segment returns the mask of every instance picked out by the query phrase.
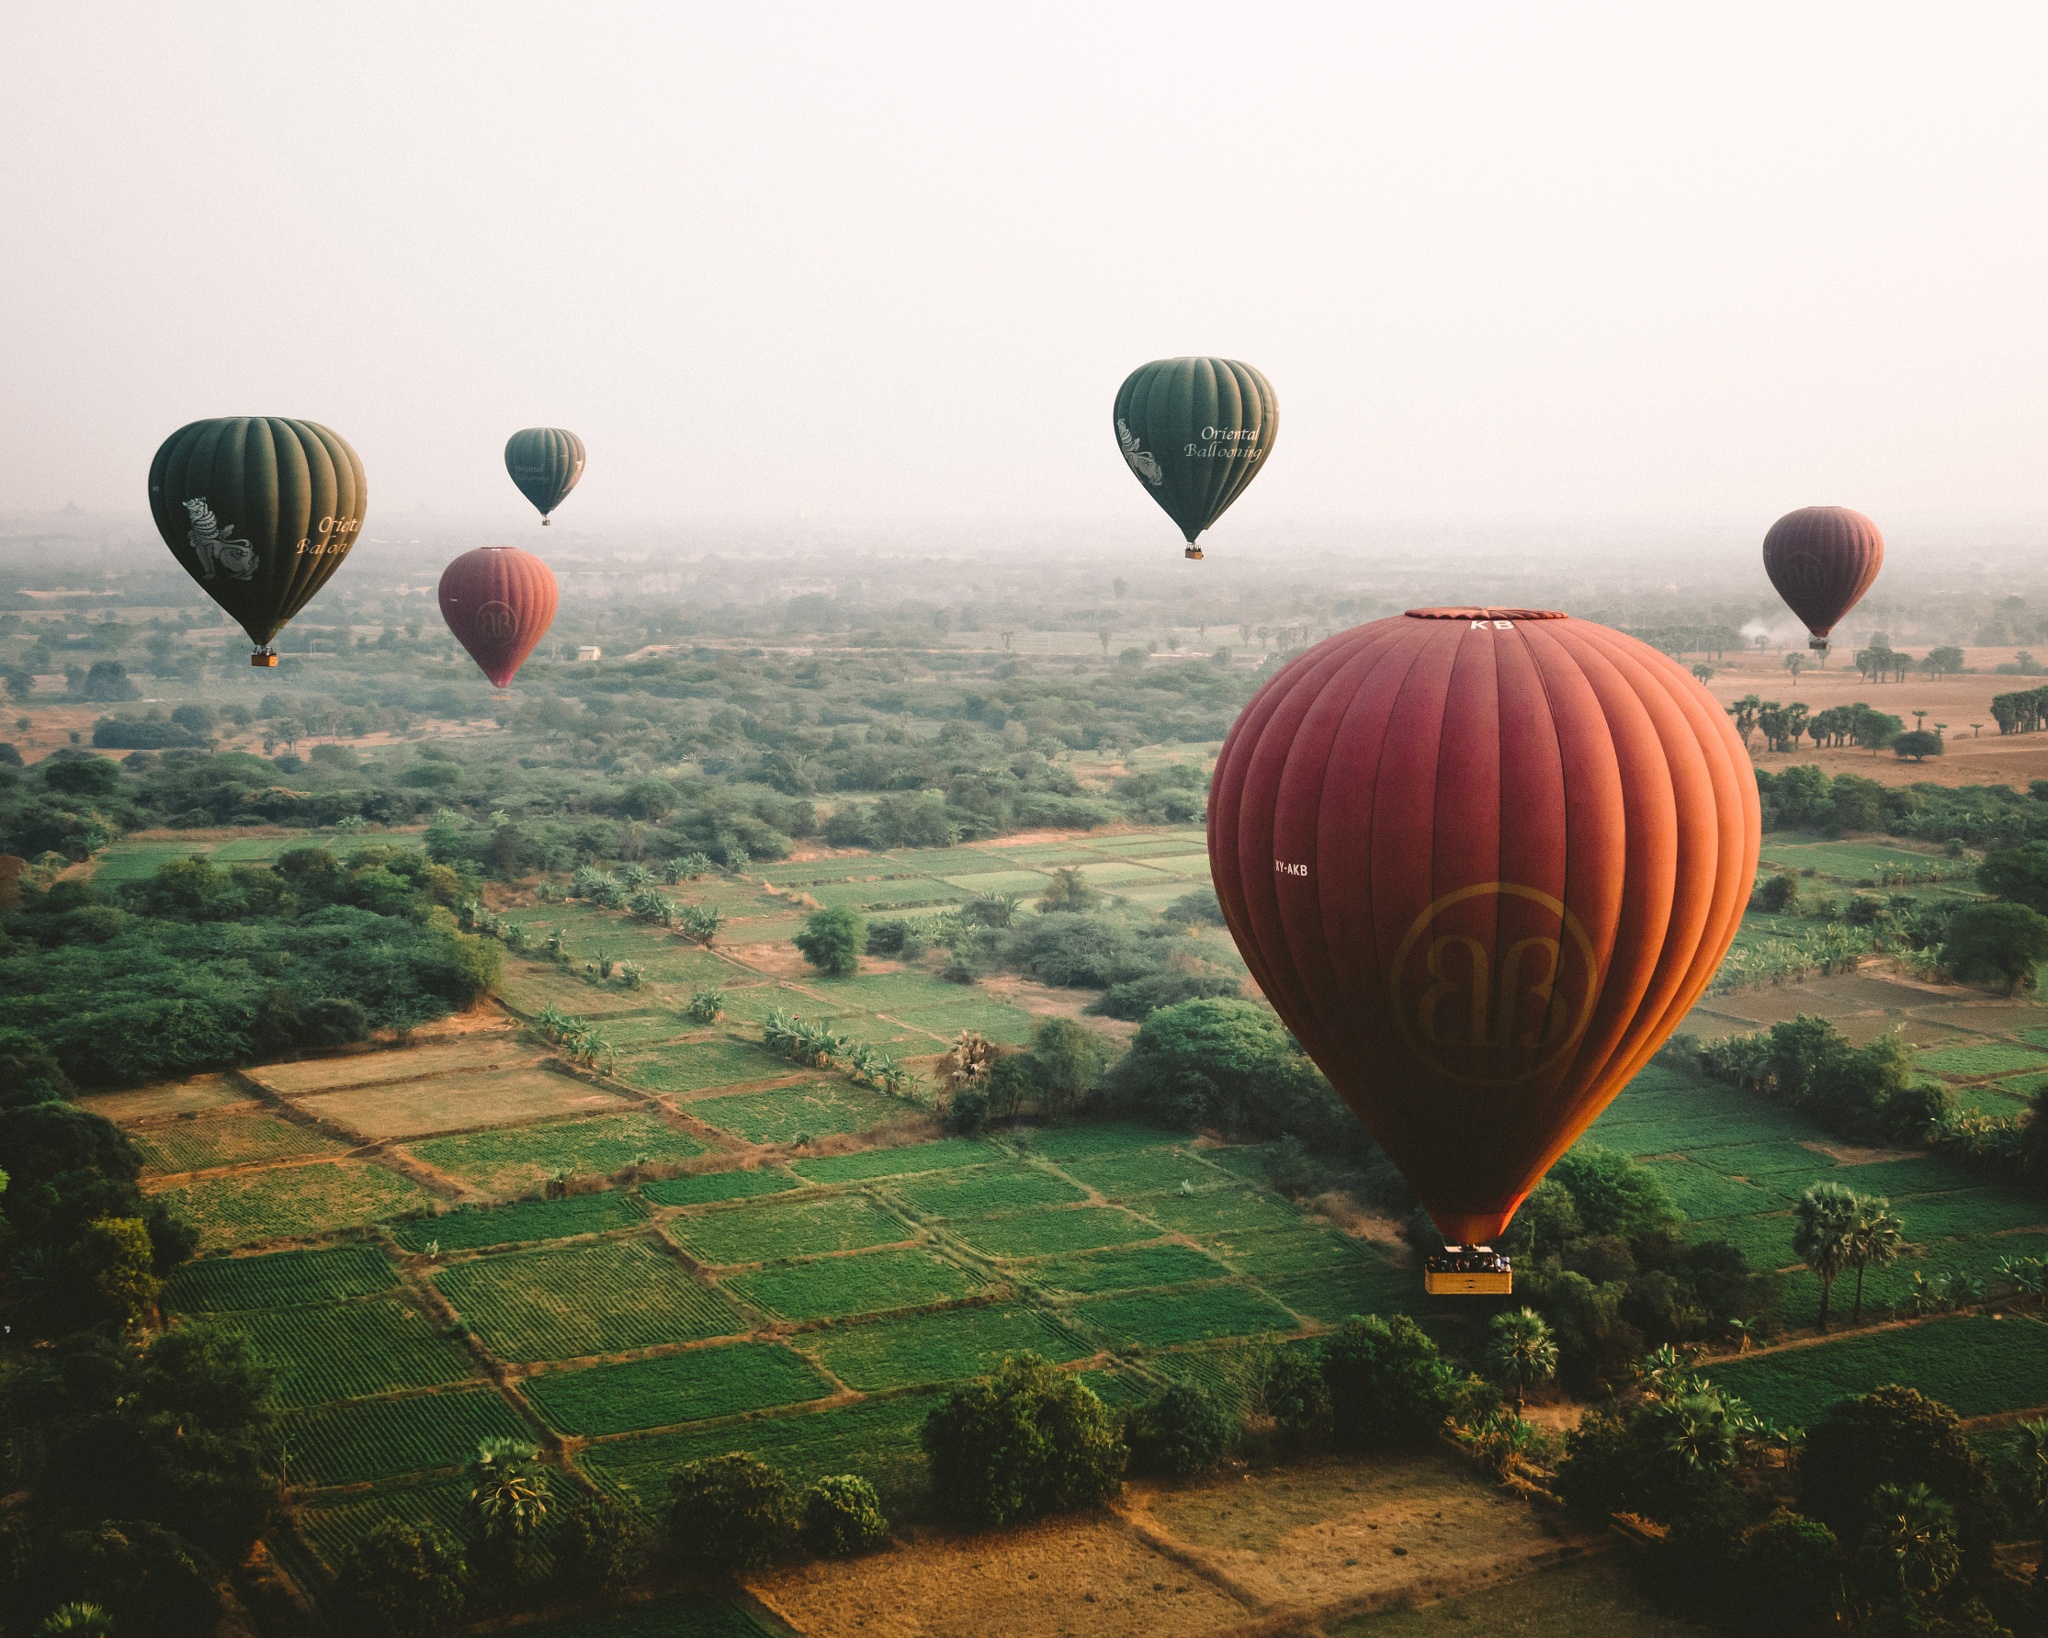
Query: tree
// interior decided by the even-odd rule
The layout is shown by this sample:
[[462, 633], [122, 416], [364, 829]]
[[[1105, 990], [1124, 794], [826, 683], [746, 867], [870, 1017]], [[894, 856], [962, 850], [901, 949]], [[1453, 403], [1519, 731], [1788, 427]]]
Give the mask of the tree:
[[154, 1309], [160, 1285], [154, 1273], [154, 1252], [146, 1224], [138, 1217], [101, 1217], [88, 1222], [69, 1250], [70, 1275], [79, 1290], [88, 1294], [95, 1317], [124, 1331], [141, 1325]]
[[481, 1561], [515, 1578], [527, 1572], [536, 1540], [549, 1511], [543, 1471], [537, 1461], [538, 1451], [520, 1441], [501, 1437], [484, 1440], [466, 1465], [465, 1474], [468, 1483], [467, 1516], [476, 1537], [476, 1554]]
[[1221, 1459], [1236, 1429], [1233, 1421], [1210, 1393], [1195, 1384], [1175, 1384], [1151, 1401], [1132, 1410], [1125, 1418], [1123, 1432], [1133, 1472], [1180, 1480], [1212, 1469]]
[[803, 1542], [810, 1552], [819, 1557], [843, 1557], [873, 1550], [887, 1538], [888, 1525], [872, 1483], [856, 1475], [839, 1475], [820, 1478], [805, 1491], [801, 1502]]
[[861, 919], [848, 908], [827, 908], [814, 912], [808, 918], [804, 928], [792, 941], [809, 963], [827, 976], [846, 977], [857, 974], [863, 931]]
[[1965, 1562], [1974, 1567], [1987, 1567], [1997, 1508], [1989, 1470], [1983, 1458], [1971, 1446], [1954, 1411], [1906, 1386], [1888, 1385], [1833, 1405], [1810, 1426], [1798, 1465], [1800, 1510], [1828, 1525], [1840, 1540], [1861, 1542], [1877, 1514], [1873, 1499], [1881, 1486], [1923, 1484], [1954, 1507]]
[[1912, 1602], [1935, 1597], [1954, 1580], [1962, 1565], [1955, 1509], [1921, 1482], [1909, 1484], [1884, 1483], [1875, 1490], [1872, 1505], [1873, 1517], [1866, 1530], [1860, 1557], [1873, 1578], [1889, 1591]]
[[1457, 1389], [1457, 1374], [1442, 1358], [1435, 1342], [1409, 1317], [1398, 1314], [1389, 1319], [1374, 1315], [1352, 1318], [1323, 1344], [1322, 1374], [1329, 1393], [1333, 1435], [1339, 1446], [1357, 1449], [1393, 1448], [1423, 1443], [1434, 1436], [1453, 1407]]
[[1520, 1417], [1528, 1391], [1555, 1377], [1560, 1353], [1547, 1323], [1533, 1309], [1524, 1309], [1496, 1314], [1490, 1322], [1486, 1358], [1488, 1372], [1494, 1382], [1511, 1395], [1516, 1416]]
[[84, 700], [100, 702], [117, 702], [139, 699], [140, 691], [130, 678], [124, 666], [115, 660], [95, 661], [86, 674], [79, 691]]
[[1041, 1022], [1034, 1032], [1031, 1056], [1036, 1062], [1038, 1087], [1054, 1114], [1070, 1110], [1083, 1100], [1103, 1074], [1109, 1054], [1101, 1036], [1093, 1029], [1071, 1018], [1053, 1017]]
[[1847, 1230], [1845, 1253], [1848, 1264], [1856, 1270], [1856, 1283], [1851, 1325], [1859, 1324], [1866, 1269], [1872, 1266], [1883, 1267], [1896, 1260], [1903, 1244], [1903, 1222], [1890, 1212], [1888, 1199], [1856, 1196], [1852, 1217]]
[[1930, 676], [1941, 677], [1961, 674], [1965, 668], [1965, 656], [1962, 649], [1952, 646], [1943, 646], [1932, 649], [1921, 663], [1921, 669]]
[[1945, 744], [1938, 734], [1917, 728], [1899, 734], [1893, 739], [1891, 747], [1899, 759], [1912, 759], [1916, 761], [1923, 761], [1930, 756], [1938, 757], [1944, 754]]
[[1057, 867], [1052, 871], [1050, 881], [1038, 900], [1040, 911], [1084, 911], [1097, 903], [1102, 895], [1081, 875], [1079, 867]]
[[1951, 916], [1942, 950], [1942, 963], [1961, 978], [1995, 975], [2005, 980], [2008, 997], [2021, 988], [2033, 988], [2036, 963], [2048, 958], [2048, 918], [2022, 904], [1998, 903], [1965, 905]]
[[58, 1607], [36, 1629], [38, 1638], [109, 1638], [115, 1631], [111, 1615], [102, 1605], [88, 1601], [72, 1601]]
[[714, 1575], [734, 1575], [766, 1566], [787, 1551], [796, 1527], [793, 1500], [787, 1481], [777, 1469], [755, 1458], [737, 1452], [688, 1464], [671, 1476], [667, 1525], [670, 1544], [686, 1566]]
[[427, 1638], [460, 1619], [465, 1605], [465, 1567], [457, 1547], [437, 1530], [388, 1519], [344, 1548], [336, 1575], [336, 1600], [354, 1620], [356, 1630], [392, 1638]]
[[2048, 914], [2048, 841], [2033, 841], [2016, 848], [1991, 851], [1986, 854], [1976, 873], [1978, 884], [1987, 892], [2003, 900], [2024, 905], [2038, 912]]
[[1750, 693], [1726, 708], [1746, 749], [1748, 749], [1751, 734], [1756, 731], [1759, 714], [1763, 707], [1760, 697]]
[[1272, 1348], [1258, 1361], [1253, 1374], [1254, 1406], [1271, 1420], [1282, 1444], [1292, 1448], [1302, 1448], [1326, 1433], [1330, 1416], [1329, 1392], [1317, 1361], [1298, 1348]]
[[1548, 1176], [1570, 1193], [1583, 1233], [1635, 1240], [1678, 1227], [1685, 1219], [1654, 1172], [1625, 1155], [1595, 1144], [1581, 1142], [1554, 1164]]
[[1821, 1522], [1782, 1507], [1745, 1533], [1733, 1581], [1748, 1624], [1764, 1632], [1796, 1635], [1828, 1630], [1841, 1612], [1845, 1599], [1840, 1546], [1833, 1532]]
[[931, 1465], [933, 1489], [945, 1514], [975, 1526], [994, 1527], [1099, 1503], [1117, 1491], [1127, 1452], [1102, 1401], [1082, 1382], [1031, 1353], [1006, 1358], [998, 1371], [955, 1391], [926, 1417], [920, 1438]]
[[557, 1572], [570, 1589], [583, 1594], [611, 1595], [630, 1583], [645, 1557], [645, 1543], [635, 1515], [607, 1494], [595, 1493], [582, 1496], [565, 1514], [551, 1540]]
[[1849, 1262], [1849, 1238], [1859, 1204], [1854, 1193], [1841, 1184], [1822, 1182], [1809, 1187], [1795, 1205], [1793, 1249], [1820, 1281], [1821, 1291], [1818, 1324], [1823, 1334], [1828, 1330], [1832, 1285]]

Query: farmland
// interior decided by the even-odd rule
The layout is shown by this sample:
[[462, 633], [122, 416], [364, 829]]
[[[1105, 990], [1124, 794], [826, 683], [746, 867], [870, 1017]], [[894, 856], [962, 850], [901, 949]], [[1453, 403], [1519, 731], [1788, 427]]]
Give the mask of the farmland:
[[[169, 1308], [232, 1328], [278, 1370], [303, 1552], [321, 1563], [380, 1517], [460, 1519], [453, 1470], [480, 1436], [555, 1434], [565, 1472], [651, 1511], [680, 1462], [743, 1448], [804, 1477], [849, 1470], [872, 1477], [894, 1510], [915, 1509], [925, 1465], [916, 1432], [937, 1391], [1027, 1348], [1074, 1370], [1119, 1404], [1189, 1380], [1242, 1405], [1258, 1347], [1298, 1345], [1355, 1312], [1409, 1310], [1457, 1345], [1466, 1311], [1422, 1299], [1405, 1251], [1327, 1220], [1267, 1186], [1269, 1150], [1131, 1122], [1085, 1123], [983, 1138], [942, 1137], [924, 1104], [780, 1061], [761, 1048], [759, 1021], [774, 1009], [803, 1014], [925, 1066], [964, 1026], [1022, 1040], [1043, 1008], [1073, 1009], [1073, 991], [1019, 1001], [879, 960], [852, 979], [821, 980], [788, 959], [792, 893], [878, 910], [915, 895], [1029, 891], [1052, 866], [1074, 863], [1116, 895], [1180, 894], [1203, 879], [1189, 831], [1145, 835], [807, 861], [716, 884], [731, 918], [711, 950], [586, 905], [508, 906], [531, 926], [566, 929], [571, 965], [513, 955], [505, 988], [512, 1026], [249, 1071], [241, 1084], [197, 1081], [94, 1100], [131, 1127], [160, 1190], [201, 1227], [206, 1255], [170, 1281]], [[1690, 1237], [1727, 1239], [1782, 1277], [1757, 1350], [1711, 1367], [1760, 1414], [1794, 1422], [1882, 1380], [1913, 1381], [1991, 1424], [2048, 1399], [2048, 1326], [2026, 1314], [1891, 1320], [1919, 1274], [1994, 1278], [1998, 1260], [2048, 1245], [2042, 1203], [1930, 1153], [1844, 1147], [1784, 1110], [1665, 1060], [1639, 1074], [1589, 1136], [1646, 1163], [1688, 1215]], [[1862, 972], [1710, 997], [1684, 1027], [1708, 1038], [1813, 1010], [1862, 1039], [1896, 1026], [1922, 1047], [1916, 1069], [1966, 1094], [2013, 1104], [2048, 1067], [2048, 1008]], [[1821, 1177], [1889, 1198], [1906, 1225], [1904, 1256], [1865, 1281], [1865, 1324], [1815, 1340], [1818, 1287], [1790, 1252], [1792, 1203]], [[575, 1074], [516, 1024], [546, 1003], [610, 1031], [615, 1060]], [[1543, 1584], [1559, 1609], [1601, 1606], [1609, 1583], [1561, 1575]], [[579, 970], [600, 949], [647, 965], [632, 989]], [[722, 986], [726, 1015], [707, 1027], [685, 1017], [692, 986]], [[1812, 851], [1816, 869], [1882, 869], [1874, 854]], [[1270, 1551], [1314, 1555], [1277, 1522]]]

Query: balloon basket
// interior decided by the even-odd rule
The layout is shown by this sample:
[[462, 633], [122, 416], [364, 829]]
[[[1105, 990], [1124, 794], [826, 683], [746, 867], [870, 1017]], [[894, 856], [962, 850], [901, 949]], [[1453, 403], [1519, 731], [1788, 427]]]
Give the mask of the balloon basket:
[[1190, 545], [1184, 549], [1184, 558], [1191, 560], [1202, 560], [1205, 556], [1203, 549], [1198, 546]]
[[1809, 639], [1809, 648], [1814, 651], [1824, 656], [1828, 653], [1830, 646], [1830, 638], [1823, 636], [1814, 636]]
[[268, 650], [260, 650], [251, 653], [250, 662], [252, 666], [264, 668], [276, 668], [278, 664], [278, 657], [275, 653]]
[[1448, 1247], [1442, 1252], [1425, 1258], [1424, 1289], [1430, 1295], [1507, 1295], [1513, 1292], [1511, 1258], [1485, 1247]]

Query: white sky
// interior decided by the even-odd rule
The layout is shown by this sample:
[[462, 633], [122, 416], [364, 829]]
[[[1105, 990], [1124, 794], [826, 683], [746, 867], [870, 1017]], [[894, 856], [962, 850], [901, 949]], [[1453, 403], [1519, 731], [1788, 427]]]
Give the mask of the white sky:
[[2048, 180], [2047, 11], [2037, 6], [1729, 5], [828, 4], [45, 4], [0, 0], [0, 509], [137, 506], [156, 444], [185, 420], [227, 413], [301, 414], [341, 430], [369, 466], [372, 534], [394, 508], [521, 516], [499, 455], [511, 429], [560, 423], [584, 435], [591, 465], [563, 520], [948, 517], [990, 530], [1062, 517], [1154, 521], [1116, 452], [1108, 409], [1122, 375], [1154, 356], [1205, 351], [1249, 359], [1275, 382], [1284, 422], [1272, 463], [1217, 531], [1312, 520], [1614, 517], [1767, 522], [1793, 505], [1837, 501], [1892, 519], [2048, 521]]

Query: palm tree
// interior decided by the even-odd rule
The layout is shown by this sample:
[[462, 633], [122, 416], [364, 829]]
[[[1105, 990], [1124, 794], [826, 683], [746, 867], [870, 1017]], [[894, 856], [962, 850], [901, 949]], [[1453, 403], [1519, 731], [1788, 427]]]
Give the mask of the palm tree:
[[1848, 1264], [1849, 1235], [1859, 1203], [1851, 1190], [1837, 1183], [1822, 1182], [1809, 1187], [1794, 1208], [1795, 1229], [1792, 1249], [1821, 1280], [1821, 1297], [1818, 1321], [1821, 1332], [1828, 1331], [1832, 1284]]
[[103, 1638], [116, 1632], [112, 1618], [102, 1606], [90, 1602], [74, 1601], [60, 1606], [49, 1615], [37, 1629], [39, 1638]]
[[483, 1543], [501, 1553], [514, 1566], [518, 1565], [537, 1536], [548, 1512], [548, 1499], [536, 1449], [513, 1439], [496, 1438], [483, 1441], [464, 1470], [470, 1486], [466, 1510]]
[[1736, 1457], [1736, 1426], [1725, 1401], [1711, 1388], [1703, 1385], [1699, 1390], [1657, 1403], [1651, 1413], [1658, 1435], [1658, 1454], [1666, 1466], [1686, 1474], [1721, 1472], [1734, 1465]]
[[1881, 1575], [1906, 1597], [1917, 1599], [1936, 1595], [1953, 1580], [1960, 1568], [1961, 1556], [1954, 1508], [1921, 1482], [1905, 1487], [1889, 1483], [1879, 1486], [1873, 1498], [1873, 1519], [1865, 1538], [1864, 1552]]
[[1527, 1391], [1554, 1378], [1559, 1360], [1559, 1349], [1545, 1320], [1531, 1309], [1525, 1308], [1518, 1311], [1498, 1313], [1490, 1323], [1486, 1360], [1491, 1378], [1511, 1394], [1517, 1419], [1521, 1416]]
[[1888, 1199], [1857, 1197], [1853, 1217], [1849, 1225], [1844, 1248], [1847, 1261], [1856, 1271], [1856, 1285], [1851, 1325], [1859, 1323], [1866, 1268], [1873, 1266], [1883, 1267], [1898, 1259], [1903, 1241], [1903, 1222], [1890, 1212]]

